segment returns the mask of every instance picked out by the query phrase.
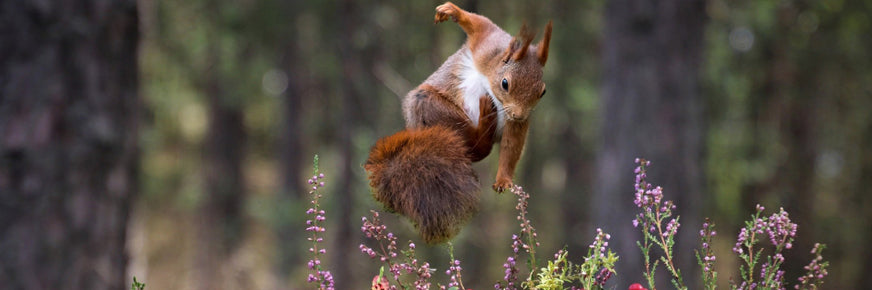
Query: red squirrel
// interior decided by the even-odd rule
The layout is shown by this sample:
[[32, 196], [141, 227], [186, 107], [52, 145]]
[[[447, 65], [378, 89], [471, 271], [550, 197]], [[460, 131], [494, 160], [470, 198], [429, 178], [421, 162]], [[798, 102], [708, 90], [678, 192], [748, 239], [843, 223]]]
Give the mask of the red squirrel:
[[471, 165], [489, 155], [494, 143], [499, 140], [500, 149], [497, 174], [493, 189], [500, 192], [513, 186], [514, 170], [523, 150], [529, 125], [530, 113], [546, 91], [542, 76], [547, 58], [552, 26], [551, 22], [546, 26], [542, 40], [537, 45], [531, 45], [534, 35], [523, 25], [518, 37], [512, 37], [484, 16], [465, 11], [448, 1], [436, 8], [435, 23], [452, 19], [467, 33], [467, 42], [420, 85], [405, 96], [402, 107], [407, 129], [377, 141], [364, 167], [368, 172], [374, 198], [384, 204], [386, 210], [402, 214], [411, 220], [425, 241], [432, 244], [445, 241], [457, 234], [464, 223], [477, 211], [479, 200], [479, 181]]

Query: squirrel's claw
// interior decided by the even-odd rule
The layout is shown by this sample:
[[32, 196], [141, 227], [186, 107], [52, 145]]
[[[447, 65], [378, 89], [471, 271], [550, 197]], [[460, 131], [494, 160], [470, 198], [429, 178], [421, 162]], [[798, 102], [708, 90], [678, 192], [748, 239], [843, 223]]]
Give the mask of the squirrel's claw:
[[457, 17], [460, 10], [457, 6], [450, 2], [447, 2], [443, 4], [436, 7], [436, 12], [435, 16], [434, 23], [439, 23], [448, 20], [449, 16], [454, 22], [458, 21]]
[[512, 181], [509, 179], [502, 179], [498, 178], [496, 182], [494, 183], [493, 188], [496, 191], [500, 193], [504, 192], [506, 189], [510, 189], [513, 185]]

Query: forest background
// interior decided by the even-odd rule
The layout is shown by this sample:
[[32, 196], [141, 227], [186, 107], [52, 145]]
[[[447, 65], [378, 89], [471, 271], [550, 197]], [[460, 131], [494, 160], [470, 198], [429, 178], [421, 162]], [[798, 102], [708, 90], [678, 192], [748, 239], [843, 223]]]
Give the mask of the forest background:
[[[95, 289], [127, 287], [134, 275], [150, 289], [307, 289], [305, 212], [312, 157], [318, 153], [326, 180], [324, 207], [327, 212], [326, 264], [334, 273], [338, 289], [363, 289], [378, 272], [377, 264], [356, 249], [364, 241], [359, 218], [380, 207], [371, 197], [362, 165], [374, 141], [403, 128], [399, 99], [434, 71], [466, 38], [454, 23], [433, 25], [434, 1], [125, 0], [111, 1], [82, 0], [59, 3], [8, 0], [0, 5], [0, 270], [0, 282], [15, 289], [73, 288]], [[633, 158], [642, 156], [652, 161], [650, 181], [663, 186], [666, 196], [676, 200], [682, 218], [677, 261], [693, 276], [696, 270], [692, 252], [704, 216], [718, 224], [715, 248], [723, 288], [739, 264], [731, 251], [737, 232], [759, 203], [772, 210], [783, 206], [800, 226], [795, 247], [786, 253], [787, 281], [794, 282], [811, 256], [807, 252], [816, 241], [829, 245], [826, 258], [832, 262], [826, 289], [855, 289], [872, 284], [872, 193], [866, 185], [872, 175], [872, 2], [839, 0], [483, 1], [456, 1], [463, 8], [485, 15], [512, 34], [525, 22], [539, 30], [552, 19], [554, 31], [545, 77], [548, 92], [533, 114], [526, 150], [516, 173], [516, 182], [532, 195], [529, 215], [538, 229], [544, 253], [565, 247], [579, 259], [599, 227], [612, 234], [621, 263], [612, 284], [619, 289], [643, 280], [633, 216]], [[489, 190], [495, 174], [496, 153], [476, 165], [482, 184], [482, 209], [454, 242], [455, 255], [463, 261], [466, 287], [486, 289], [501, 279], [515, 225], [514, 197]], [[384, 219], [401, 240], [419, 241], [408, 222], [387, 214]], [[445, 246], [419, 246], [419, 255], [434, 265], [448, 265]]]

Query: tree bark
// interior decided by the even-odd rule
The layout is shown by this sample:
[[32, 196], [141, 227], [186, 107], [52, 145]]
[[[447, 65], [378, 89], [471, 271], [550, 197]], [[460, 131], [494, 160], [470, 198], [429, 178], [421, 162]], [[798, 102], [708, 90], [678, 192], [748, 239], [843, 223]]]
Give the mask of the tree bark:
[[681, 216], [682, 229], [679, 233], [676, 259], [686, 282], [694, 288], [692, 280], [696, 269], [691, 248], [699, 241], [695, 234], [699, 228], [703, 181], [702, 168], [704, 126], [702, 122], [702, 101], [699, 91], [699, 70], [703, 45], [703, 27], [706, 21], [705, 1], [695, 0], [642, 1], [618, 0], [607, 3], [603, 51], [604, 81], [602, 91], [602, 138], [592, 210], [597, 225], [613, 235], [614, 246], [621, 255], [617, 270], [623, 277], [617, 288], [623, 288], [634, 282], [644, 281], [641, 254], [634, 241], [641, 240], [641, 230], [630, 226], [635, 213], [639, 211], [633, 203], [633, 159], [643, 157], [653, 162], [648, 181], [663, 186], [666, 197], [675, 201]]
[[0, 262], [0, 285], [6, 289], [126, 289], [126, 230], [131, 200], [136, 188], [138, 95], [137, 55], [139, 34], [136, 0], [51, 2], [11, 0], [0, 3]]

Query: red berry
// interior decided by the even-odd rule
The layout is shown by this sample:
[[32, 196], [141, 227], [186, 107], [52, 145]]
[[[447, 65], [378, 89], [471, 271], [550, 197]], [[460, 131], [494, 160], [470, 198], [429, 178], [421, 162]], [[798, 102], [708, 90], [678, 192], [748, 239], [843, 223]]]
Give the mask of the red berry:
[[628, 290], [648, 290], [648, 289], [643, 287], [642, 285], [638, 283], [633, 283], [635, 284], [630, 285]]

